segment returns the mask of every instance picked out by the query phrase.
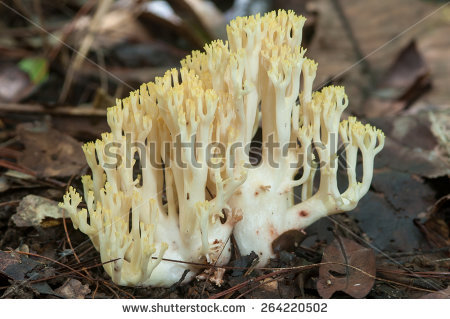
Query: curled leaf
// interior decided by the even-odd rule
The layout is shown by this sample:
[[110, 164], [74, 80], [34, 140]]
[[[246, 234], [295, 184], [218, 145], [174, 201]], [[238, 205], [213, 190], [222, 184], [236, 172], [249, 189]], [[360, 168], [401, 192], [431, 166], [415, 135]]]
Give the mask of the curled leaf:
[[342, 291], [355, 298], [364, 298], [371, 290], [375, 280], [376, 269], [374, 252], [370, 249], [364, 247], [349, 239], [339, 237], [326, 247], [323, 254], [322, 263], [328, 263], [320, 267], [319, 272], [319, 279], [317, 283], [317, 289], [320, 295], [324, 298], [330, 298], [336, 291]]

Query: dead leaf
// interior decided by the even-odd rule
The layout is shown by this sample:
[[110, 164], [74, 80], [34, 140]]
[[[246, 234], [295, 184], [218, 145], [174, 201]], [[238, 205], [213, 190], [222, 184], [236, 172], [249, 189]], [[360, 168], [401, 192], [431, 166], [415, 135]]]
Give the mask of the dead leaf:
[[396, 114], [403, 110], [408, 106], [430, 87], [430, 72], [425, 62], [417, 48], [415, 41], [411, 41], [399, 54], [393, 64], [382, 78], [377, 88], [372, 94], [372, 96], [365, 105], [364, 110], [364, 114], [368, 117], [376, 117]]
[[6, 290], [0, 297], [2, 299], [35, 299], [40, 297], [40, 294], [38, 290], [33, 287], [35, 286], [28, 281], [15, 281]]
[[290, 230], [285, 232], [275, 239], [272, 243], [272, 248], [275, 253], [278, 254], [282, 251], [293, 252], [301, 243], [307, 236], [305, 232], [301, 230]]
[[[377, 188], [377, 192], [369, 191], [360, 201], [355, 209], [351, 214], [362, 232], [362, 236], [375, 247], [381, 251], [386, 252], [392, 252], [421, 250], [430, 248], [428, 244], [423, 241], [423, 236], [414, 224], [414, 220], [420, 213], [420, 207], [424, 206], [427, 202], [421, 202], [421, 197], [414, 200], [415, 204], [420, 204], [419, 209], [414, 207], [408, 201], [407, 192], [397, 199], [398, 193], [388, 196], [379, 192], [384, 191], [383, 188]], [[393, 172], [391, 176], [392, 182], [398, 177], [397, 187], [389, 188], [400, 190], [403, 184], [410, 191], [412, 186], [417, 188], [411, 198], [422, 191], [426, 192], [430, 192], [430, 188], [427, 184], [422, 185], [418, 183], [415, 185], [413, 181], [408, 179], [409, 175], [397, 172]], [[385, 184], [382, 180], [377, 182], [377, 187], [385, 187], [389, 179], [388, 173], [385, 177]]]
[[0, 272], [6, 275], [10, 278], [16, 281], [20, 281], [25, 279], [27, 274], [31, 271], [38, 266], [42, 265], [42, 264], [26, 256], [20, 255], [16, 253], [12, 252], [8, 252], [0, 251]]
[[[441, 176], [445, 176], [450, 174], [450, 162], [430, 128], [430, 123], [429, 114], [425, 112], [415, 114], [373, 119], [371, 123], [382, 130], [387, 136], [384, 149], [377, 156], [375, 163], [378, 167], [388, 167], [394, 170], [410, 173], [430, 178], [435, 178]], [[433, 114], [438, 118], [444, 111], [437, 111]]]
[[415, 218], [435, 201], [435, 192], [432, 187], [419, 177], [406, 173], [386, 169], [386, 170], [375, 171], [372, 182], [372, 187], [376, 192], [384, 194], [384, 196], [389, 203], [397, 212], [405, 223], [408, 218], [411, 222], [413, 218]]
[[50, 200], [46, 198], [34, 195], [28, 195], [22, 199], [17, 209], [17, 213], [11, 217], [16, 226], [21, 227], [37, 227], [39, 226], [44, 228], [54, 226], [56, 222], [59, 226], [60, 222], [55, 220], [63, 217], [63, 209], [59, 208], [57, 202]]
[[7, 253], [2, 251], [0, 251], [0, 273], [2, 273], [10, 278], [13, 278], [4, 271], [11, 265], [14, 265], [20, 263], [20, 259], [18, 255], [14, 254]]
[[75, 299], [84, 299], [86, 295], [90, 293], [91, 291], [88, 285], [84, 285], [79, 281], [75, 279], [69, 279], [69, 280], [65, 282], [62, 286], [56, 289], [55, 292], [66, 298]]
[[330, 298], [336, 291], [342, 291], [355, 298], [364, 298], [370, 291], [375, 281], [374, 277], [376, 272], [375, 257], [374, 252], [370, 249], [364, 247], [349, 239], [339, 237], [326, 247], [323, 254], [322, 263], [332, 262], [351, 265], [352, 268], [336, 264], [329, 264], [320, 266], [319, 271], [319, 278], [317, 284], [317, 289], [320, 295], [324, 298]]
[[[391, 252], [421, 250], [430, 248], [428, 244], [423, 241], [423, 236], [414, 224], [414, 220], [419, 217], [421, 213], [434, 203], [435, 190], [421, 178], [404, 172], [384, 168], [384, 169], [375, 170], [373, 177], [372, 184], [373, 192], [371, 191], [363, 197], [351, 215], [356, 221], [361, 231], [367, 236], [365, 239], [370, 241], [372, 245], [383, 251]], [[391, 154], [392, 158], [396, 155]]]
[[8, 252], [0, 251], [0, 278], [5, 277], [12, 282], [10, 286], [1, 297], [4, 298], [32, 298], [40, 294], [53, 295], [59, 297], [46, 282], [41, 282], [33, 283], [29, 280], [34, 280], [55, 276], [55, 270], [48, 265], [45, 265], [36, 261], [30, 257], [13, 252]]
[[383, 165], [399, 171], [411, 173], [430, 178], [434, 178], [448, 175], [450, 172], [450, 167], [442, 157], [440, 152], [436, 150], [427, 150], [419, 148], [410, 148], [394, 140], [387, 138], [384, 149], [379, 155], [377, 159], [377, 165], [381, 166]]
[[243, 276], [246, 270], [244, 269], [250, 267], [255, 261], [258, 257], [253, 251], [248, 255], [244, 256], [242, 256], [235, 260], [230, 263], [230, 266], [235, 267], [232, 272], [231, 275], [233, 277], [239, 277]]
[[428, 68], [420, 52], [419, 52], [415, 41], [411, 41], [406, 47], [402, 49], [392, 66], [388, 70], [386, 74], [382, 79], [380, 85], [380, 89], [387, 89], [392, 88], [393, 95], [389, 96], [391, 98], [400, 99], [406, 95], [414, 86], [414, 84], [429, 73]]
[[[384, 73], [392, 62], [399, 51], [413, 39], [426, 38], [424, 34], [433, 26], [446, 24], [445, 17], [446, 13], [442, 10], [422, 21], [423, 18], [441, 6], [442, 4], [417, 0], [399, 0], [394, 2], [389, 0], [368, 1], [346, 0], [321, 0], [315, 2], [318, 14], [315, 36], [306, 54], [319, 63], [315, 86], [319, 87], [330, 80], [335, 84], [344, 85], [350, 100], [349, 111], [356, 114], [362, 114], [362, 103], [365, 99], [367, 92], [373, 89], [378, 80]], [[418, 43], [419, 51], [423, 53], [433, 75], [433, 68], [430, 64], [422, 44]], [[448, 55], [441, 54], [440, 59], [442, 64]], [[336, 2], [342, 9], [342, 15], [336, 8]], [[441, 33], [441, 38], [448, 38], [447, 33]], [[449, 81], [441, 83], [442, 89]], [[436, 36], [436, 43], [440, 39]], [[435, 52], [439, 49], [435, 46]]]
[[443, 197], [438, 200], [429, 211], [427, 214], [426, 221], [421, 224], [417, 219], [416, 224], [423, 233], [427, 239], [430, 243], [437, 247], [446, 247], [450, 246], [450, 226], [449, 222], [450, 212], [450, 194]]
[[67, 135], [54, 129], [43, 126], [35, 126], [28, 123], [18, 125], [17, 130], [20, 142], [24, 144], [25, 148], [18, 160], [19, 164], [24, 167], [30, 169], [36, 173], [38, 177], [65, 177], [74, 175], [79, 173], [83, 166], [86, 164], [84, 155], [81, 147], [81, 143]]

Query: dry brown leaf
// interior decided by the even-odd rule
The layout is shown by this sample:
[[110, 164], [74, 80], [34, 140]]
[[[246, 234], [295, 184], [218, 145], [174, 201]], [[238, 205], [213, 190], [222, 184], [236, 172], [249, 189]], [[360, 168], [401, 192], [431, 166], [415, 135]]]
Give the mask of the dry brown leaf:
[[0, 273], [4, 274], [11, 279], [16, 280], [24, 280], [29, 272], [42, 264], [26, 256], [18, 254], [14, 252], [8, 252], [0, 251]]
[[91, 291], [88, 285], [84, 285], [79, 281], [75, 279], [69, 279], [69, 280], [65, 282], [62, 286], [56, 289], [55, 292], [66, 298], [75, 299], [84, 299], [86, 295], [90, 293]]
[[[317, 284], [317, 289], [320, 295], [324, 298], [330, 298], [336, 291], [342, 291], [355, 298], [364, 298], [370, 291], [375, 281], [374, 277], [376, 272], [375, 257], [373, 250], [364, 247], [349, 239], [339, 237], [326, 247], [323, 254], [322, 263], [332, 263], [320, 266], [319, 271], [319, 278]], [[340, 264], [346, 264], [353, 267], [348, 267]]]
[[30, 169], [36, 173], [38, 177], [65, 177], [80, 173], [81, 168], [85, 165], [85, 158], [81, 147], [81, 143], [67, 135], [54, 129], [43, 127], [39, 127], [27, 124], [22, 124], [17, 127], [18, 136], [25, 148], [18, 160], [19, 164], [24, 167]]
[[429, 245], [425, 242], [423, 236], [419, 230], [414, 224], [414, 220], [434, 202], [435, 190], [421, 178], [413, 175], [395, 170], [385, 169], [374, 171], [372, 183], [373, 190], [366, 194], [352, 213], [352, 217], [357, 221], [357, 225], [363, 233], [363, 237], [379, 250], [390, 252], [423, 250], [430, 249]]
[[408, 106], [428, 89], [430, 85], [430, 75], [429, 70], [425, 62], [417, 48], [416, 44], [413, 40], [400, 52], [392, 66], [388, 70], [381, 80], [371, 99], [364, 105], [364, 114], [368, 117], [376, 117], [396, 114], [403, 110]]
[[433, 206], [428, 213], [426, 221], [422, 224], [418, 224], [420, 229], [424, 234], [428, 241], [432, 244], [437, 247], [446, 247], [450, 246], [450, 225], [448, 222], [448, 216], [450, 216], [450, 194], [439, 199]]
[[[373, 0], [369, 1], [347, 0], [321, 0], [317, 2], [318, 18], [315, 37], [308, 50], [308, 56], [314, 58], [319, 64], [318, 72], [315, 84], [319, 87], [331, 79], [345, 87], [350, 100], [349, 110], [354, 113], [362, 113], [362, 105], [367, 91], [373, 89], [377, 80], [385, 72], [400, 50], [412, 40], [425, 37], [424, 33], [431, 29], [430, 26], [441, 25], [446, 13], [442, 10], [421, 21], [425, 17], [441, 6], [440, 4], [415, 0], [399, 0], [394, 2], [389, 0]], [[427, 64], [433, 69], [427, 58], [427, 54], [422, 48], [422, 43], [418, 42], [419, 51], [423, 53]], [[336, 10], [336, 3], [342, 8], [343, 16]]]
[[1, 251], [0, 252], [0, 273], [2, 273], [8, 276], [8, 277], [12, 277], [11, 276], [7, 274], [6, 270], [9, 266], [14, 265], [20, 263], [20, 258], [17, 254], [13, 254]]
[[278, 254], [282, 251], [286, 251], [290, 252], [295, 251], [295, 250], [307, 236], [307, 235], [304, 231], [300, 230], [290, 230], [277, 237], [272, 243], [272, 248], [275, 253]]

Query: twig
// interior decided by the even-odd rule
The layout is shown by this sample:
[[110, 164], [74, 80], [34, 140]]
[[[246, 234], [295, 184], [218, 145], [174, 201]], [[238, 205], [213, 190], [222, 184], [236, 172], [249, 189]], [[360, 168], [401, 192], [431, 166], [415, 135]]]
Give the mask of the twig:
[[80, 258], [81, 258], [93, 249], [94, 249], [94, 246], [90, 245], [92, 246], [89, 247], [78, 255], [79, 257]]
[[95, 299], [95, 296], [97, 292], [99, 287], [99, 283], [97, 281], [96, 283], [96, 287], [92, 295], [92, 299]]
[[363, 270], [351, 265], [337, 262], [324, 262], [310, 265], [290, 267], [286, 268], [282, 268], [276, 271], [250, 279], [226, 290], [216, 294], [210, 297], [210, 299], [216, 299], [240, 289], [254, 282], [260, 281], [273, 276], [279, 276], [285, 273], [302, 271], [311, 268], [320, 266], [333, 264], [348, 267], [354, 270], [358, 271], [371, 278], [377, 280], [405, 287], [414, 290], [432, 293], [440, 291], [427, 289], [401, 283], [396, 281], [385, 279], [380, 278], [368, 273]]
[[[73, 275], [73, 272], [60, 272], [59, 274], [43, 278], [33, 280], [29, 281], [32, 283], [36, 283], [43, 282], [53, 279], [61, 277], [66, 277], [70, 275]], [[83, 267], [86, 269], [92, 269], [100, 267], [107, 263], [113, 262], [114, 260], [103, 263], [99, 263], [89, 266]], [[94, 280], [97, 282], [99, 282], [99, 280], [93, 279]], [[72, 276], [74, 277], [81, 278], [78, 276]]]
[[101, 282], [115, 295], [116, 299], [120, 299], [120, 296], [114, 291], [115, 290], [111, 288], [113, 287], [110, 287], [108, 282]]
[[5, 147], [0, 147], [0, 157], [5, 158], [18, 159], [22, 153], [19, 151]]
[[73, 30], [76, 24], [81, 17], [85, 15], [90, 11], [97, 1], [93, 0], [86, 1], [76, 14], [74, 18], [69, 23], [65, 25], [62, 31], [61, 38], [60, 36], [61, 41], [51, 50], [48, 56], [50, 62], [53, 61], [55, 57], [56, 57], [63, 46], [63, 44], [66, 40], [69, 35]]
[[22, 200], [11, 200], [13, 201], [9, 201], [1, 203], [0, 202], [0, 207], [9, 206], [9, 205], [14, 206], [12, 205], [17, 206], [20, 202]]
[[[216, 294], [210, 297], [210, 299], [216, 299], [240, 289], [254, 282], [257, 282], [273, 276], [279, 275], [285, 273], [290, 272], [293, 270], [290, 268], [287, 268], [272, 272], [268, 274], [262, 275], [255, 278], [252, 278], [242, 283], [236, 285], [226, 290]], [[308, 267], [314, 266], [318, 266], [316, 265], [312, 265]]]
[[47, 177], [43, 178], [39, 178], [37, 177], [37, 173], [30, 169], [21, 165], [4, 160], [0, 159], [0, 167], [2, 167], [14, 170], [31, 176], [35, 177], [37, 182], [47, 184], [47, 186], [62, 188], [66, 188], [66, 183], [61, 182], [55, 179]]
[[94, 41], [95, 37], [95, 33], [98, 29], [105, 14], [106, 14], [112, 3], [112, 0], [102, 0], [104, 1], [98, 2], [98, 6], [90, 25], [87, 33], [80, 46], [78, 54], [74, 56], [68, 70], [59, 99], [60, 103], [66, 100], [68, 94], [76, 71], [80, 68], [85, 57], [92, 45]]
[[51, 262], [61, 266], [70, 270], [74, 273], [76, 273], [82, 277], [90, 281], [93, 281], [93, 279], [88, 277], [79, 271], [56, 260], [52, 259], [52, 258], [37, 254], [24, 252], [20, 251], [16, 251], [10, 250], [9, 253], [16, 253], [20, 254], [34, 257], [44, 259]]
[[114, 291], [111, 286], [112, 286], [118, 290], [119, 291], [133, 299], [135, 299], [135, 297], [131, 294], [120, 288], [112, 282], [102, 281], [103, 284], [113, 292], [118, 299], [120, 299], [120, 296], [115, 292]]
[[0, 103], [0, 114], [4, 113], [8, 114], [13, 113], [41, 113], [53, 115], [59, 115], [82, 116], [94, 116], [105, 117], [107, 111], [102, 109], [97, 109], [89, 107], [59, 107], [50, 109], [45, 107], [41, 105], [33, 104], [10, 104]]
[[[62, 212], [62, 216], [64, 229], [66, 235], [67, 241], [72, 252], [74, 256], [78, 263], [79, 264], [81, 264], [81, 262], [75, 250], [72, 245], [71, 241], [67, 227], [65, 215], [65, 211], [63, 208]], [[91, 274], [83, 266], [83, 270], [89, 278], [92, 278]]]

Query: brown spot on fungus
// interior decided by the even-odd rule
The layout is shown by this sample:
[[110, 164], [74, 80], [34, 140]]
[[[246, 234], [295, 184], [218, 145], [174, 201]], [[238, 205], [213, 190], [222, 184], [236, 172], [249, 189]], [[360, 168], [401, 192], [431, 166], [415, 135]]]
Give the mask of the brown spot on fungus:
[[300, 217], [305, 217], [309, 216], [309, 213], [306, 211], [303, 210], [298, 213]]
[[273, 238], [278, 237], [279, 234], [278, 233], [274, 226], [271, 224], [270, 223], [269, 230], [270, 236]]

